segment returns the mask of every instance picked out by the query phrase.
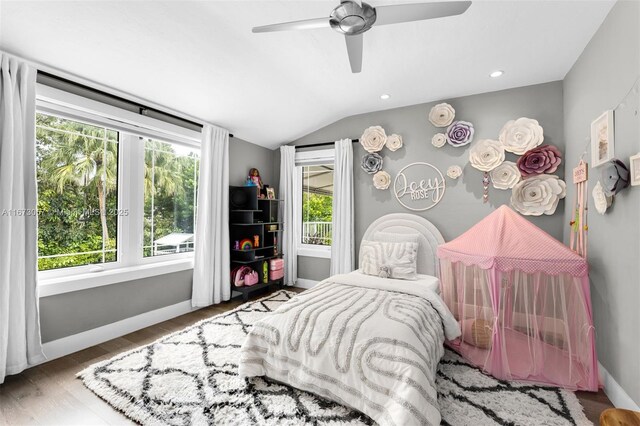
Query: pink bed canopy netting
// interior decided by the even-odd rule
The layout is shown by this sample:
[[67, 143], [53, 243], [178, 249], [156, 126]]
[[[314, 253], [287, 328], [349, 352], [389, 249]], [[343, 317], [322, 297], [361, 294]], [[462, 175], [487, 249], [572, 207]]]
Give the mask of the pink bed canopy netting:
[[596, 391], [599, 384], [587, 265], [586, 260], [506, 206], [502, 206], [456, 239], [440, 246], [437, 251], [440, 260], [442, 297], [462, 327], [462, 336], [448, 345], [486, 372], [499, 379], [525, 380], [567, 388]]

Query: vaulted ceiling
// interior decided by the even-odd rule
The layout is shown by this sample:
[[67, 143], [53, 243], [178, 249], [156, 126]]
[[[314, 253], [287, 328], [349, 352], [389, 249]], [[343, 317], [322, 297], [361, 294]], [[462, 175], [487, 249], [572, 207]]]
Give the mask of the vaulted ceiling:
[[[363, 69], [359, 75], [350, 73], [343, 36], [329, 29], [261, 34], [252, 34], [252, 26], [326, 16], [338, 2], [334, 1], [4, 1], [0, 1], [0, 49], [30, 59], [228, 128], [236, 136], [272, 149], [346, 116], [372, 111], [562, 79], [574, 63], [613, 5], [613, 1], [475, 1], [464, 15], [450, 18], [376, 27], [365, 33]], [[493, 80], [488, 74], [497, 68], [505, 71], [504, 76]], [[370, 0], [373, 6], [392, 4], [395, 0]], [[379, 99], [383, 92], [392, 95], [387, 101]]]

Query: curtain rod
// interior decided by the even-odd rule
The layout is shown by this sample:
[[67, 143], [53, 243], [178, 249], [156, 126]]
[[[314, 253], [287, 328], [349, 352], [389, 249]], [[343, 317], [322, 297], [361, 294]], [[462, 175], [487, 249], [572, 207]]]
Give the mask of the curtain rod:
[[[36, 69], [38, 73], [45, 74], [53, 78], [59, 79], [87, 89], [134, 105], [138, 105], [144, 108], [162, 113], [193, 124], [200, 127], [209, 122], [200, 118], [176, 111], [168, 107], [147, 100], [128, 93], [76, 75], [42, 63], [32, 59], [24, 57], [0, 48], [0, 53], [27, 63]], [[230, 133], [229, 136], [231, 138], [235, 136]]]
[[[322, 142], [320, 143], [311, 144], [305, 145], [297, 145], [294, 147], [299, 148], [307, 148], [325, 146], [333, 145], [336, 143], [334, 142]], [[351, 139], [352, 143], [358, 143], [359, 141], [359, 139]]]
[[[133, 101], [117, 95], [112, 94], [102, 90], [97, 89], [51, 73], [47, 71], [38, 70], [38, 74], [53, 80], [59, 81], [88, 91], [132, 106], [138, 109], [138, 114], [147, 116], [149, 111], [186, 123], [196, 127], [202, 128], [204, 124], [188, 119], [154, 108], [146, 106], [139, 102]], [[234, 135], [230, 133], [229, 137], [233, 139]]]

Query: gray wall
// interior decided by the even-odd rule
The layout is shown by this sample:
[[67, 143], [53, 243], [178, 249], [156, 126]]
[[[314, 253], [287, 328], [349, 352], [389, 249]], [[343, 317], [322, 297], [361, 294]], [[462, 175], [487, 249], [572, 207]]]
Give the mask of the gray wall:
[[[122, 320], [140, 314], [191, 299], [192, 270], [180, 272], [67, 293], [40, 298], [41, 331], [43, 342], [47, 342]], [[250, 167], [255, 167], [259, 169], [265, 183], [270, 184], [274, 175], [273, 151], [233, 137], [230, 141], [230, 185], [243, 185]]]
[[43, 343], [85, 331], [150, 311], [191, 299], [192, 283], [192, 271], [189, 270], [137, 280], [45, 297], [40, 299], [41, 334]]
[[298, 264], [298, 277], [304, 279], [319, 281], [323, 280], [330, 275], [330, 259], [304, 256], [297, 256]]
[[[426, 212], [417, 212], [437, 226], [447, 241], [461, 234], [500, 205], [509, 203], [510, 192], [490, 188], [490, 201], [487, 205], [482, 203], [482, 173], [468, 165], [468, 147], [454, 148], [448, 145], [439, 149], [432, 146], [431, 139], [434, 134], [443, 130], [431, 125], [426, 116], [435, 102], [347, 117], [293, 142], [296, 146], [346, 138], [359, 138], [365, 128], [380, 124], [388, 134], [397, 133], [403, 136], [404, 148], [394, 152], [384, 151], [384, 169], [394, 176], [403, 167], [415, 161], [428, 162], [438, 167], [444, 175], [448, 166], [456, 164], [463, 167], [463, 176], [455, 181], [447, 178], [445, 195], [439, 204]], [[538, 85], [447, 100], [456, 110], [456, 119], [473, 122], [475, 129], [475, 140], [487, 138], [496, 139], [500, 130], [506, 121], [524, 116], [537, 119], [544, 129], [545, 141], [558, 147], [564, 152], [563, 105], [562, 82], [553, 82]], [[398, 203], [391, 191], [381, 191], [374, 188], [370, 176], [360, 169], [360, 161], [365, 152], [359, 144], [354, 144], [355, 238], [360, 241], [369, 224], [382, 215], [398, 212], [409, 212]], [[555, 215], [528, 219], [558, 239], [562, 241], [562, 216], [564, 209], [562, 201]], [[299, 258], [299, 274], [300, 278], [317, 277], [326, 278], [329, 274], [328, 262], [312, 262]], [[507, 159], [514, 161], [515, 156], [508, 154]], [[557, 173], [562, 177], [563, 169]]]
[[250, 169], [256, 167], [259, 171], [264, 183], [277, 188], [277, 181], [279, 177], [279, 164], [276, 166], [274, 159], [277, 153], [279, 161], [279, 152], [258, 146], [238, 138], [231, 138], [229, 151], [230, 161], [230, 174], [229, 179], [230, 185], [243, 185]]
[[[638, 218], [640, 203], [640, 187], [632, 187], [617, 196], [612, 206], [603, 217], [596, 213], [590, 195], [589, 234], [589, 257], [591, 288], [599, 360], [612, 376], [640, 406], [640, 287], [638, 278], [640, 271], [640, 222]], [[575, 166], [588, 141], [591, 122], [605, 110], [613, 108], [621, 101], [640, 73], [640, 3], [619, 0], [564, 80], [564, 105], [566, 152], [569, 162], [567, 166], [567, 179], [570, 179], [570, 169]], [[640, 123], [638, 117], [639, 94], [633, 94], [625, 101], [626, 107], [615, 112], [615, 156], [628, 164], [630, 156], [640, 151]], [[590, 169], [589, 189], [599, 180], [600, 169]], [[571, 207], [568, 203], [565, 207], [565, 224], [572, 216]], [[566, 199], [572, 199], [574, 192], [572, 186]], [[568, 242], [568, 228], [565, 233], [565, 242]]]

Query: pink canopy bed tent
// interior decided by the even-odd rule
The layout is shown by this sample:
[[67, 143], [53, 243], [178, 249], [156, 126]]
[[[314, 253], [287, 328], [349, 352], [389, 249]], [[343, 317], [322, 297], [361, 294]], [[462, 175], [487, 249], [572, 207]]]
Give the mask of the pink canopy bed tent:
[[587, 265], [586, 260], [506, 206], [502, 206], [456, 239], [438, 247], [437, 253], [440, 260], [441, 286], [442, 296], [461, 326], [462, 336], [448, 345], [486, 372], [500, 379], [525, 380], [572, 389], [596, 391], [599, 384]]

